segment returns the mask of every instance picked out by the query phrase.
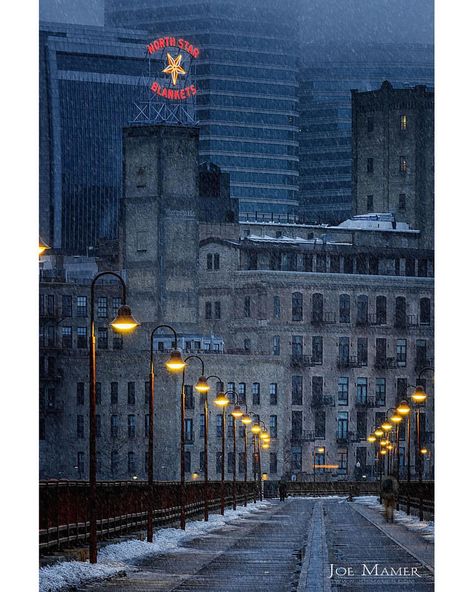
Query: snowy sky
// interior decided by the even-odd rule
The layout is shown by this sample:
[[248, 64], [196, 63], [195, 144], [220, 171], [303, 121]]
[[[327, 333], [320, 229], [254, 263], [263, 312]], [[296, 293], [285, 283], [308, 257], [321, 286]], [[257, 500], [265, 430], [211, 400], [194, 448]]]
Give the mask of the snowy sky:
[[[294, 4], [298, 1], [302, 3], [302, 9], [295, 11], [303, 16], [302, 23], [303, 37], [309, 41], [363, 41], [400, 43], [409, 42], [433, 43], [434, 0], [275, 0]], [[45, 20], [84, 24], [103, 25], [103, 0], [40, 0], [40, 19]]]

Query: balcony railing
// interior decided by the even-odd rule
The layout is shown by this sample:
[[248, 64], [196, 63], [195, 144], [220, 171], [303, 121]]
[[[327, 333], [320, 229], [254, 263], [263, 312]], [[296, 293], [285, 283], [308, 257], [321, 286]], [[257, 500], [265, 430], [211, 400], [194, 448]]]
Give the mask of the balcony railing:
[[415, 360], [415, 369], [418, 373], [421, 369], [426, 368], [434, 368], [433, 362], [434, 362], [432, 358], [422, 357], [417, 357]]
[[324, 312], [326, 313], [318, 314], [313, 314], [312, 316], [311, 323], [315, 326], [319, 326], [325, 324], [335, 324], [336, 322], [336, 314], [332, 312]]
[[335, 406], [335, 397], [330, 395], [314, 395], [311, 402], [311, 407], [314, 408], [329, 406]]
[[364, 398], [356, 398], [355, 405], [356, 407], [363, 408], [372, 408], [376, 406], [376, 402], [374, 397], [366, 397]]
[[292, 440], [302, 442], [313, 442], [317, 440], [324, 440], [324, 435], [320, 435], [315, 431], [308, 430], [304, 430], [298, 433], [299, 432], [292, 433]]
[[291, 355], [291, 367], [309, 367], [316, 366], [322, 363], [317, 361], [312, 356], [306, 355]]
[[355, 368], [367, 366], [366, 360], [365, 363], [356, 356], [350, 356], [348, 357], [339, 357], [337, 360], [337, 367], [341, 369], [348, 368]]
[[391, 357], [376, 357], [374, 363], [374, 368], [379, 369], [396, 369], [398, 366], [395, 358]]

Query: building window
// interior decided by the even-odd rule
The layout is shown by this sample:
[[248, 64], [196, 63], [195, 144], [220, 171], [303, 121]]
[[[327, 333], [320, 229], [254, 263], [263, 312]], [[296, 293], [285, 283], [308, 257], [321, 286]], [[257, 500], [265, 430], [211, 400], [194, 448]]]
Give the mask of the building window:
[[119, 469], [119, 454], [117, 450], [113, 450], [111, 453], [111, 475], [114, 477], [118, 475]]
[[303, 321], [303, 293], [296, 292], [292, 294], [292, 321]]
[[402, 400], [406, 399], [407, 395], [408, 382], [407, 378], [397, 378], [397, 403], [398, 403]]
[[136, 467], [135, 454], [133, 451], [129, 451], [128, 454], [128, 473], [130, 476], [134, 476], [136, 472]]
[[269, 470], [271, 474], [277, 474], [278, 472], [278, 464], [277, 453], [273, 452], [271, 452], [269, 456]]
[[78, 382], [76, 386], [76, 404], [79, 405], [84, 405], [85, 399], [85, 387], [84, 382]]
[[251, 300], [250, 296], [245, 296], [244, 299], [244, 317], [249, 318], [251, 317]]
[[405, 275], [408, 276], [415, 276], [415, 258], [411, 257], [407, 257], [405, 260]]
[[241, 382], [238, 386], [238, 399], [239, 403], [245, 403], [246, 401], [246, 383]]
[[205, 305], [205, 319], [208, 319], [206, 320], [212, 319], [212, 302], [206, 302]]
[[376, 406], [385, 406], [386, 402], [386, 378], [376, 378], [376, 385], [375, 400]]
[[72, 347], [72, 327], [62, 327], [62, 347], [65, 349], [71, 349]]
[[396, 343], [396, 358], [397, 366], [402, 367], [406, 367], [407, 357], [407, 339], [398, 339]]
[[112, 343], [113, 350], [122, 350], [123, 348], [123, 335], [113, 332], [113, 336]]
[[398, 210], [401, 212], [405, 212], [406, 210], [406, 194], [403, 193], [399, 194]]
[[349, 337], [339, 337], [338, 351], [339, 363], [341, 367], [345, 367], [349, 366], [350, 352], [350, 346]]
[[62, 298], [62, 317], [64, 318], [68, 317], [72, 317], [72, 296], [68, 295], [63, 295]]
[[277, 438], [278, 436], [278, 420], [277, 415], [271, 415], [270, 417], [269, 426], [270, 434], [271, 438]]
[[291, 449], [291, 470], [294, 471], [301, 471], [302, 467], [302, 447], [300, 446], [293, 446]]
[[255, 381], [252, 385], [252, 404], [255, 405], [260, 405], [260, 383], [256, 382]]
[[110, 419], [110, 434], [112, 438], [117, 438], [118, 436], [118, 427], [119, 429], [118, 422], [118, 416], [119, 415], [113, 414]]
[[96, 415], [96, 437], [101, 437], [102, 435], [102, 426], [101, 415]]
[[55, 299], [54, 295], [49, 294], [47, 297], [47, 312], [48, 316], [54, 316], [55, 314]]
[[117, 316], [118, 312], [119, 309], [122, 304], [122, 299], [119, 297], [113, 297], [112, 300], [112, 317], [114, 318]]
[[244, 351], [247, 353], [251, 352], [251, 341], [249, 338], [245, 338], [243, 343], [244, 347]]
[[108, 349], [108, 331], [107, 327], [99, 327], [98, 330], [98, 348], [101, 349]]
[[356, 401], [357, 403], [365, 405], [367, 402], [368, 380], [366, 377], [358, 377], [356, 381]]
[[230, 451], [230, 452], [227, 453], [227, 472], [229, 473], [233, 473], [234, 462], [235, 458], [234, 453]]
[[292, 405], [303, 405], [303, 377], [299, 375], [293, 375], [292, 378]]
[[386, 363], [386, 338], [376, 338], [376, 352], [375, 365], [379, 367], [385, 367]]
[[184, 423], [185, 433], [185, 442], [190, 443], [194, 442], [193, 423], [193, 419], [191, 418], [186, 418]]
[[430, 325], [431, 319], [431, 302], [429, 298], [420, 298], [420, 325]]
[[79, 349], [83, 349], [87, 348], [87, 328], [85, 327], [78, 327], [77, 330], [77, 348]]
[[99, 297], [97, 300], [97, 317], [100, 318], [107, 318], [108, 314], [108, 306], [107, 297]]
[[76, 434], [78, 439], [83, 439], [84, 437], [84, 416], [82, 415], [77, 415], [76, 428]]
[[102, 383], [100, 382], [96, 382], [96, 405], [101, 405], [102, 393]]
[[212, 270], [213, 268], [213, 257], [211, 253], [210, 253], [208, 254], [207, 255], [207, 270]]
[[193, 386], [191, 385], [184, 385], [185, 405], [185, 409], [194, 409], [194, 405]]
[[404, 156], [400, 156], [399, 163], [399, 167], [400, 173], [405, 174], [408, 172], [408, 162], [406, 157]]
[[372, 158], [367, 158], [367, 174], [368, 172], [370, 174], [374, 172], [374, 159]]
[[312, 376], [312, 401], [311, 403], [312, 407], [316, 407], [322, 401], [323, 391], [323, 376]]
[[273, 315], [274, 319], [280, 319], [281, 308], [280, 301], [280, 297], [278, 296], [274, 296], [273, 299]]
[[270, 401], [270, 405], [277, 405], [278, 403], [278, 396], [277, 383], [270, 383], [269, 388]]
[[185, 451], [184, 456], [184, 469], [185, 473], [190, 473], [191, 471], [191, 451]]
[[128, 437], [130, 438], [134, 438], [136, 434], [136, 416], [132, 414], [128, 414]]
[[217, 438], [221, 438], [222, 437], [223, 423], [223, 416], [222, 414], [218, 414], [217, 416], [216, 414], [216, 436]]
[[385, 296], [376, 296], [376, 325], [382, 325], [386, 324], [386, 316], [387, 304], [387, 300]]
[[300, 439], [302, 436], [303, 421], [302, 416], [302, 411], [292, 411], [292, 439]]
[[144, 433], [146, 439], [149, 435], [150, 423], [150, 416], [149, 414], [145, 414], [144, 419]]
[[357, 338], [357, 362], [359, 366], [368, 366], [368, 338]]
[[312, 265], [313, 259], [312, 255], [308, 254], [304, 254], [303, 257], [303, 266], [304, 272], [312, 272]]
[[326, 412], [323, 410], [319, 410], [315, 415], [315, 437], [324, 439], [326, 436]]
[[364, 411], [360, 412], [357, 412], [357, 418], [356, 435], [358, 440], [366, 440], [367, 434], [367, 413]]
[[394, 323], [396, 328], [402, 328], [406, 327], [407, 322], [406, 303], [406, 299], [403, 297], [397, 297], [395, 301], [395, 319]]
[[78, 296], [76, 302], [76, 312], [78, 317], [87, 317], [87, 297], [85, 296]]
[[312, 336], [312, 362], [316, 364], [323, 364], [323, 336]]
[[200, 414], [199, 421], [199, 436], [200, 438], [204, 438], [205, 432], [205, 414]]
[[325, 273], [327, 268], [326, 265], [327, 265], [326, 260], [326, 255], [324, 254], [316, 254], [316, 272], [320, 272]]
[[356, 323], [361, 326], [364, 326], [368, 324], [368, 295], [359, 295], [357, 298], [357, 318]]
[[339, 466], [338, 473], [342, 475], [348, 474], [347, 473], [348, 464], [347, 466], [348, 459], [348, 453], [347, 449], [343, 449], [345, 450], [339, 450], [338, 452]]
[[321, 323], [323, 320], [323, 295], [319, 293], [314, 293], [312, 296], [312, 323]]
[[348, 411], [339, 411], [337, 415], [337, 432], [336, 436], [338, 440], [347, 440], [348, 434]]
[[370, 133], [374, 131], [374, 117], [372, 116], [368, 116], [367, 119], [367, 132]]
[[422, 368], [429, 365], [427, 361], [427, 347], [426, 340], [416, 340], [416, 359], [415, 364], [417, 368]]
[[338, 405], [348, 405], [348, 395], [349, 377], [340, 377], [338, 381]]
[[82, 479], [83, 476], [85, 471], [85, 456], [84, 452], [81, 451], [77, 453], [77, 468], [79, 479]]
[[303, 336], [297, 335], [293, 335], [291, 344], [292, 350], [292, 357], [295, 358], [301, 358], [303, 354]]
[[374, 196], [372, 195], [367, 195], [367, 210], [368, 212], [372, 212], [374, 208]]
[[127, 395], [128, 393], [127, 401], [128, 405], [135, 405], [136, 400], [135, 395], [135, 382], [128, 382], [128, 390]]
[[272, 349], [273, 355], [280, 355], [280, 336], [278, 335], [274, 336], [273, 335], [272, 345]]
[[214, 270], [219, 270], [220, 268], [220, 255], [217, 253], [215, 253], [213, 258], [214, 262]]
[[428, 277], [428, 260], [426, 259], [419, 259], [418, 262], [418, 277]]
[[341, 294], [339, 297], [339, 323], [350, 323], [350, 299], [349, 295], [345, 294]]
[[400, 117], [400, 130], [404, 131], [407, 130], [408, 119], [406, 114], [401, 114]]
[[329, 258], [329, 269], [330, 273], [339, 273], [340, 271], [340, 256], [338, 255], [330, 255]]
[[216, 301], [214, 304], [214, 318], [220, 320], [221, 318], [221, 303], [220, 301]]
[[111, 405], [117, 404], [118, 402], [118, 382], [111, 382], [111, 388], [110, 392], [111, 398]]

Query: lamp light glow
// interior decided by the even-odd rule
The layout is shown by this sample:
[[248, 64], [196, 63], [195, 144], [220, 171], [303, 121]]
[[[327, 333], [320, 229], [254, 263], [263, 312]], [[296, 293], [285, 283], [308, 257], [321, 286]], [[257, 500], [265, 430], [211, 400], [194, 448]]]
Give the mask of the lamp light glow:
[[124, 334], [133, 332], [140, 324], [139, 322], [135, 320], [132, 314], [129, 306], [124, 304], [119, 307], [117, 314], [111, 325], [116, 332]]
[[240, 407], [239, 405], [235, 405], [233, 410], [231, 411], [231, 415], [236, 419], [238, 419], [242, 417], [243, 416], [243, 412]]
[[251, 426], [251, 431], [253, 434], [257, 434], [260, 433], [261, 429], [261, 428], [259, 424], [255, 424]]
[[170, 372], [179, 372], [185, 368], [186, 364], [182, 358], [181, 352], [175, 348], [170, 354], [169, 359], [165, 363], [165, 365]]
[[219, 393], [218, 393], [214, 402], [217, 405], [223, 407], [227, 406], [229, 404], [229, 400], [225, 393], [221, 392]]
[[374, 431], [374, 435], [378, 437], [380, 437], [384, 435], [384, 431], [380, 428], [378, 428]]
[[252, 420], [250, 416], [246, 413], [242, 416], [241, 420], [244, 425], [248, 425], [252, 423]]
[[427, 399], [427, 395], [422, 386], [417, 386], [415, 390], [411, 396], [412, 401], [418, 404], [424, 403]]
[[381, 426], [382, 429], [387, 432], [391, 430], [393, 426], [388, 422], [386, 420]]
[[211, 389], [205, 377], [204, 376], [200, 376], [197, 383], [196, 382], [195, 388], [199, 393], [204, 394], [209, 393], [207, 392]]
[[406, 400], [403, 400], [397, 408], [398, 415], [399, 414], [403, 416], [408, 415], [410, 412], [410, 408]]

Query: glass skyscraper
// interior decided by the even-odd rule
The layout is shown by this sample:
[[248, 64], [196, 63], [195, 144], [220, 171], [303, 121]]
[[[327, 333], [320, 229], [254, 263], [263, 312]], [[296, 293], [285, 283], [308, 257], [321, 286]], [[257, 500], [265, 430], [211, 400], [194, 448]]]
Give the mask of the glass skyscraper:
[[201, 49], [201, 53], [196, 63], [197, 109], [200, 131], [200, 159], [214, 163], [230, 174], [231, 196], [237, 203], [241, 217], [254, 216], [254, 212], [286, 216], [296, 211], [298, 202], [298, 132], [296, 50], [296, 21], [291, 3], [280, 0], [243, 0], [235, 3], [230, 0], [133, 0], [105, 0], [105, 26], [126, 26], [149, 31], [150, 36], [169, 35], [186, 38]]
[[314, 44], [303, 46], [300, 52], [299, 77], [300, 82], [299, 89], [300, 132], [299, 139], [300, 173], [300, 215], [308, 222], [337, 223], [350, 217], [352, 208], [351, 185], [352, 150], [351, 143], [351, 89], [365, 91], [378, 89], [384, 80], [389, 80], [395, 88], [411, 87], [422, 83], [432, 88], [434, 81], [434, 58], [432, 45], [412, 44], [397, 45], [393, 44], [365, 44], [353, 42], [349, 44]]
[[100, 239], [116, 239], [118, 230], [118, 201], [121, 194], [122, 176], [122, 129], [132, 120], [135, 99], [145, 67], [144, 48], [146, 34], [124, 30], [105, 30], [101, 27], [40, 23], [40, 236], [51, 245], [73, 254], [88, 254]]

